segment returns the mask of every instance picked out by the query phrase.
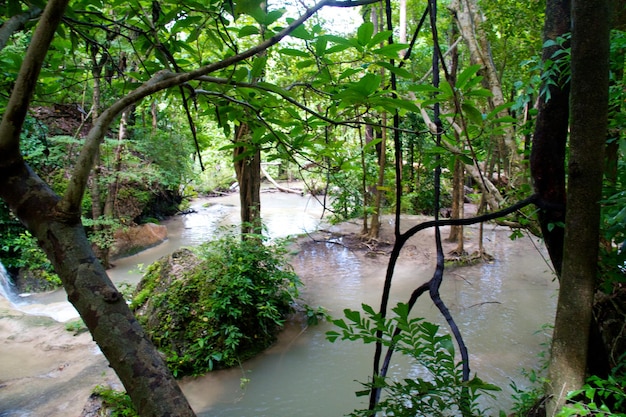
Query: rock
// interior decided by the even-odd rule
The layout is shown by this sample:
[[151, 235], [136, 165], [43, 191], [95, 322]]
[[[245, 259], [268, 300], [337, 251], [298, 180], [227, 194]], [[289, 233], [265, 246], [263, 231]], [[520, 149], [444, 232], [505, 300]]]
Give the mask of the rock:
[[101, 396], [97, 394], [92, 393], [89, 398], [82, 411], [79, 417], [97, 417], [105, 415], [110, 415], [105, 413], [105, 408], [103, 404], [103, 400]]
[[141, 225], [117, 230], [114, 234], [115, 243], [111, 249], [110, 255], [111, 259], [119, 258], [132, 255], [143, 250], [156, 246], [167, 239], [167, 229], [165, 226], [152, 223], [147, 223]]
[[39, 269], [20, 268], [17, 275], [14, 280], [16, 289], [18, 294], [42, 292], [54, 290], [60, 287], [60, 281], [56, 282], [53, 282], [49, 279], [51, 275], [49, 272]]
[[292, 311], [291, 302], [295, 295], [292, 290], [295, 286], [297, 277], [288, 266], [277, 263], [281, 260], [269, 250], [261, 245], [242, 242], [238, 236], [230, 239], [207, 243], [197, 249], [199, 255], [188, 249], [182, 249], [158, 260], [149, 266], [135, 291], [131, 307], [146, 333], [161, 352], [175, 376], [198, 375], [217, 369], [235, 366], [259, 353], [273, 343], [286, 315]]

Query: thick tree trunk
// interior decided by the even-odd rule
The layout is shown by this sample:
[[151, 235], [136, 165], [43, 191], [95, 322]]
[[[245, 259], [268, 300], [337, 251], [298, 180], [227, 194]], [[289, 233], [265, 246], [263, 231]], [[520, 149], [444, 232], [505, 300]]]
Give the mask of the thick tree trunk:
[[564, 253], [549, 371], [551, 397], [549, 415], [560, 407], [567, 392], [581, 387], [585, 379], [596, 274], [599, 239], [600, 205], [602, 185], [604, 146], [607, 128], [609, 55], [609, 23], [608, 0], [572, 0], [571, 111], [571, 132], [567, 192], [568, 198], [565, 225]]
[[[21, 155], [19, 137], [31, 97], [46, 53], [67, 5], [67, 0], [49, 0], [33, 35], [0, 125], [0, 197], [34, 236], [60, 276], [70, 301], [75, 307], [99, 346], [124, 385], [140, 415], [144, 417], [181, 416], [195, 416], [177, 384], [154, 346], [145, 335], [122, 297], [111, 282], [93, 252], [80, 221], [80, 202], [87, 179], [87, 172], [93, 165], [93, 154], [86, 165], [82, 153], [78, 162], [84, 174], [72, 179], [65, 200], [61, 200], [25, 163]], [[102, 138], [104, 130], [93, 127], [89, 134]], [[109, 118], [103, 118], [103, 124], [108, 126]], [[76, 187], [77, 181], [82, 187]]]
[[79, 313], [101, 350], [116, 372], [133, 401], [136, 408], [141, 416], [195, 416], [184, 396], [160, 355], [146, 336], [121, 295], [107, 276], [106, 272], [95, 256], [80, 221], [80, 213], [64, 213], [58, 208], [59, 197], [19, 158], [8, 164], [0, 164], [0, 196], [34, 236], [50, 260], [61, 279], [69, 300]]
[[[539, 211], [539, 221], [546, 246], [551, 260], [556, 272], [560, 276], [562, 263], [564, 231], [562, 225], [565, 219], [565, 162], [566, 148], [569, 124], [569, 82], [562, 85], [554, 85], [550, 87], [550, 99], [546, 100], [545, 93], [539, 97], [538, 110], [532, 144], [530, 160], [531, 174], [535, 191], [543, 201], [550, 204], [551, 208], [544, 208]], [[546, 14], [543, 41], [554, 40], [570, 31], [570, 0], [548, 0], [546, 6]], [[542, 61], [550, 60], [557, 47], [547, 47], [543, 49]]]

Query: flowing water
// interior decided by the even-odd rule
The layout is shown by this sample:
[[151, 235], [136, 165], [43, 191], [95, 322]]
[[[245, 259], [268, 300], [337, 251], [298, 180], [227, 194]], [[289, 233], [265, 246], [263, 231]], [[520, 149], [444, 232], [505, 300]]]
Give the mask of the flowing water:
[[[523, 387], [525, 380], [519, 371], [537, 366], [546, 337], [540, 330], [542, 325], [553, 322], [556, 285], [549, 270], [530, 238], [510, 241], [508, 230], [486, 227], [486, 250], [497, 259], [492, 263], [447, 270], [441, 290], [442, 296], [460, 327], [470, 352], [471, 370], [484, 380], [502, 387], [504, 392], [483, 402], [496, 416], [498, 410], [510, 407], [511, 380]], [[275, 345], [241, 367], [181, 381], [184, 392], [200, 416], [254, 417], [339, 416], [364, 406], [364, 400], [353, 393], [363, 388], [357, 381], [368, 381], [374, 346], [351, 342], [327, 342], [324, 333], [333, 327], [329, 322], [310, 327], [298, 322], [288, 324]], [[301, 295], [312, 306], [323, 305], [336, 317], [341, 317], [343, 308], [359, 309], [362, 302], [375, 306], [379, 305], [386, 264], [382, 259], [364, 257], [338, 244], [320, 242], [304, 246], [291, 262], [305, 284]], [[145, 265], [183, 245], [194, 245], [216, 234], [219, 227], [236, 223], [239, 215], [236, 197], [231, 196], [195, 202], [196, 212], [167, 221], [169, 239], [163, 244], [131, 257], [118, 260], [109, 273], [115, 282], [137, 283], [141, 276], [139, 264]], [[320, 225], [321, 207], [314, 200], [290, 194], [263, 194], [262, 214], [271, 238], [313, 231]], [[412, 290], [430, 278], [432, 267], [429, 263], [404, 261], [396, 267], [391, 302], [405, 301]], [[21, 299], [19, 309], [33, 313], [54, 315], [54, 311], [67, 308], [62, 291]], [[415, 315], [441, 324], [440, 314], [425, 297], [417, 303]], [[418, 370], [399, 358], [392, 367], [390, 374], [396, 377], [414, 376]], [[29, 416], [28, 410], [11, 414], [2, 408], [3, 389], [0, 383], [0, 416]], [[26, 361], [30, 359], [4, 356], [0, 358], [0, 378], [9, 361]], [[431, 239], [422, 232], [412, 239]], [[476, 229], [468, 228], [468, 235], [477, 235]], [[76, 389], [69, 382], [64, 390]], [[102, 361], [101, 356], [94, 355], [94, 360]], [[52, 378], [50, 384], [59, 384]]]

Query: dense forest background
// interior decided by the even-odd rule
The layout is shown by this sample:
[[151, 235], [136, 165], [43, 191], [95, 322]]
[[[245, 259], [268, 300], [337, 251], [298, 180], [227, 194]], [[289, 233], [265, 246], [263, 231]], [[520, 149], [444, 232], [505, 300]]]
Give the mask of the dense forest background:
[[[377, 239], [381, 213], [425, 213], [454, 226], [449, 239], [459, 242], [454, 256], [464, 256], [462, 224], [510, 215], [499, 221], [517, 230], [526, 229], [544, 238], [561, 287], [551, 367], [555, 407], [566, 400], [557, 393], [581, 388], [590, 373], [606, 378], [624, 359], [623, 319], [626, 205], [624, 151], [624, 6], [622, 2], [433, 0], [284, 2], [238, 1], [75, 1], [51, 0], [47, 2], [10, 0], [0, 5], [0, 92], [0, 195], [1, 261], [14, 274], [26, 268], [40, 278], [62, 285], [127, 389], [141, 415], [193, 415], [176, 384], [106, 273], [115, 231], [181, 212], [196, 195], [224, 192], [237, 182], [242, 204], [242, 236], [253, 236], [262, 229], [259, 187], [262, 177], [302, 180], [309, 191], [325, 201], [334, 221], [361, 218], [364, 239]], [[354, 8], [356, 18], [349, 24], [317, 11]], [[475, 202], [486, 219], [462, 221], [465, 199]], [[600, 345], [601, 356], [588, 353]], [[397, 231], [397, 242], [407, 239]]]

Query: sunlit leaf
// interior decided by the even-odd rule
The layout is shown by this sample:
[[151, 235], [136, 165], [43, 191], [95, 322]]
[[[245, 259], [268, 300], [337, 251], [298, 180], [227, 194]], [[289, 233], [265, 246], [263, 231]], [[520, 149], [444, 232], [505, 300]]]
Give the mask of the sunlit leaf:
[[277, 51], [281, 54], [291, 56], [295, 56], [308, 58], [310, 56], [308, 52], [292, 48], [284, 48]]
[[357, 41], [359, 45], [364, 46], [368, 45], [372, 37], [374, 30], [374, 24], [371, 22], [366, 22], [361, 24], [357, 30]]
[[460, 89], [464, 89], [463, 88], [470, 77], [475, 76], [478, 71], [480, 70], [481, 66], [482, 65], [477, 64], [476, 65], [472, 65], [463, 70], [457, 77], [456, 83], [456, 87]]
[[238, 37], [241, 38], [253, 35], [258, 35], [260, 32], [258, 27], [256, 26], [248, 25], [241, 28], [238, 33]]

